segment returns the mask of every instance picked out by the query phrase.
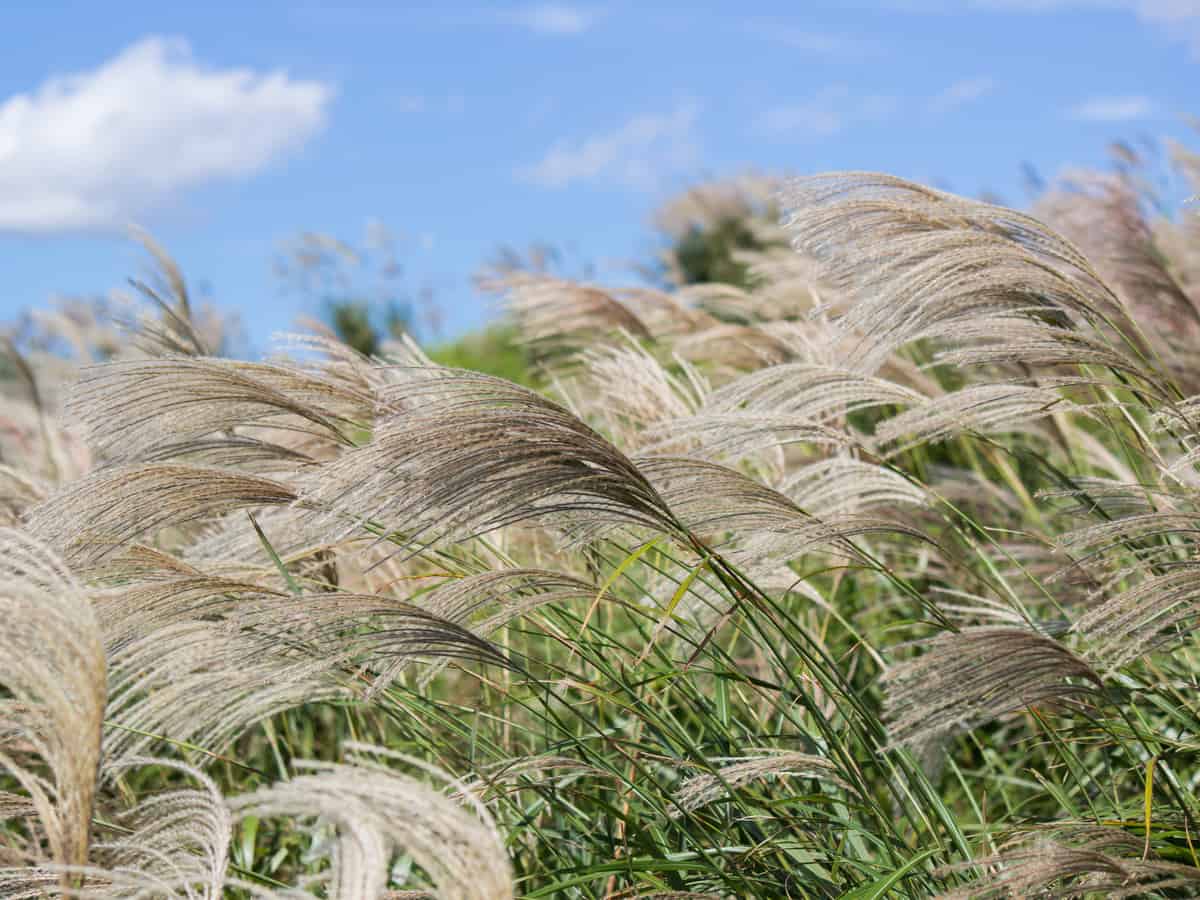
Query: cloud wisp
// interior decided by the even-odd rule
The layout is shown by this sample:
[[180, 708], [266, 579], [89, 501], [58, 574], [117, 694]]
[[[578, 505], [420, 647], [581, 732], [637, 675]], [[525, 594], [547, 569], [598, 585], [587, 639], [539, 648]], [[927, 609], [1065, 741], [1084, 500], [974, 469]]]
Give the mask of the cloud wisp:
[[931, 99], [929, 105], [930, 111], [937, 114], [943, 114], [951, 112], [981, 99], [995, 90], [996, 86], [995, 80], [989, 77], [976, 77], [960, 80], [950, 85]]
[[660, 186], [666, 177], [686, 171], [698, 163], [700, 153], [696, 127], [700, 107], [692, 102], [684, 102], [668, 113], [635, 116], [615, 129], [580, 140], [559, 140], [534, 164], [521, 167], [515, 172], [518, 180], [548, 188], [558, 189], [585, 182], [607, 183], [640, 190], [651, 190]]
[[760, 134], [775, 137], [794, 137], [823, 138], [839, 134], [851, 125], [886, 121], [894, 116], [899, 105], [896, 98], [882, 94], [859, 97], [853, 96], [846, 85], [834, 85], [823, 89], [805, 100], [771, 107], [758, 116], [755, 125]]
[[1090, 98], [1069, 109], [1069, 117], [1079, 121], [1104, 123], [1133, 121], [1148, 118], [1156, 114], [1157, 110], [1156, 104], [1148, 97], [1137, 95], [1125, 95], [1121, 96], [1098, 96]]
[[808, 57], [817, 57], [833, 60], [858, 60], [879, 55], [882, 51], [881, 44], [871, 39], [839, 33], [801, 28], [774, 21], [753, 20], [744, 25], [744, 30], [751, 36], [780, 45]]
[[244, 68], [212, 69], [196, 63], [185, 41], [150, 37], [132, 45], [91, 72], [51, 78], [31, 93], [14, 95], [0, 105], [0, 230], [39, 233], [115, 228], [159, 208], [192, 186], [256, 173], [304, 143], [324, 126], [333, 90], [324, 83], [294, 79], [282, 71], [263, 73]]
[[468, 24], [509, 26], [526, 30], [538, 35], [554, 37], [567, 37], [580, 35], [587, 32], [598, 22], [602, 15], [600, 9], [561, 3], [540, 3], [495, 10], [487, 10], [461, 17], [461, 21]]

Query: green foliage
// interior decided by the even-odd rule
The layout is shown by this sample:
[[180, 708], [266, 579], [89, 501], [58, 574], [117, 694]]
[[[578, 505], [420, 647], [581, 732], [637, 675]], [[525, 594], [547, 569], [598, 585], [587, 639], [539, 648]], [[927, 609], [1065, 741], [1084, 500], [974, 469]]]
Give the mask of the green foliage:
[[499, 377], [520, 384], [531, 385], [533, 381], [527, 353], [519, 341], [516, 329], [511, 325], [496, 325], [467, 335], [455, 341], [435, 346], [426, 351], [436, 364], [454, 368], [468, 369]]
[[373, 310], [370, 304], [361, 301], [347, 300], [329, 300], [326, 304], [331, 327], [341, 341], [365, 356], [376, 356], [380, 351], [386, 337], [397, 338], [408, 331], [411, 315], [407, 308], [395, 303], [388, 304], [383, 311], [383, 322], [377, 324], [372, 315]]
[[668, 251], [674, 269], [680, 273], [682, 284], [725, 283], [743, 287], [749, 287], [747, 266], [735, 256], [740, 251], [758, 251], [766, 248], [747, 221], [740, 219], [723, 219], [706, 227], [697, 225], [689, 229]]

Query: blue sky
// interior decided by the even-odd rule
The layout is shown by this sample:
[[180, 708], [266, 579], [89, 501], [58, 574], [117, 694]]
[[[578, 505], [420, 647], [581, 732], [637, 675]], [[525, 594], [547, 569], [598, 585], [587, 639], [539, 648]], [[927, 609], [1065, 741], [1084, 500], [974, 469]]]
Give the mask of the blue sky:
[[408, 285], [433, 287], [451, 334], [482, 322], [488, 307], [470, 288], [470, 275], [499, 245], [549, 241], [594, 264], [603, 279], [630, 281], [629, 263], [653, 250], [648, 215], [664, 196], [703, 177], [754, 169], [802, 173], [838, 168], [878, 169], [935, 183], [968, 195], [988, 191], [1023, 204], [1022, 163], [1050, 176], [1070, 165], [1102, 164], [1111, 138], [1172, 137], [1200, 146], [1184, 116], [1200, 113], [1200, 0], [868, 0], [714, 3], [323, 4], [304, 1], [227, 4], [7, 3], [5, 52], [0, 62], [0, 319], [59, 294], [104, 293], [144, 270], [143, 254], [122, 235], [127, 222], [146, 225], [219, 304], [238, 311], [254, 345], [293, 322], [298, 300], [283, 294], [270, 264], [282, 240], [313, 229], [359, 243], [372, 219], [399, 235]]

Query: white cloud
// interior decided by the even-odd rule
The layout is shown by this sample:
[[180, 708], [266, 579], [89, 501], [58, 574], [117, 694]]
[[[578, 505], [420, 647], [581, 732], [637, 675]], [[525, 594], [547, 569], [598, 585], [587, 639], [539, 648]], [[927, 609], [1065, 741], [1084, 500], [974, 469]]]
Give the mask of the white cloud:
[[1142, 96], [1130, 95], [1128, 96], [1101, 96], [1091, 98], [1072, 108], [1069, 112], [1071, 118], [1083, 121], [1096, 122], [1123, 122], [1146, 118], [1156, 113], [1156, 106], [1149, 98]]
[[883, 95], [873, 95], [861, 98], [852, 97], [847, 86], [837, 85], [825, 88], [809, 99], [800, 102], [777, 106], [767, 110], [757, 118], [756, 125], [760, 132], [776, 136], [828, 137], [840, 133], [853, 124], [884, 121], [895, 114], [898, 104], [895, 98]]
[[589, 30], [600, 18], [600, 13], [596, 9], [556, 3], [545, 3], [524, 6], [487, 14], [484, 18], [499, 23], [523, 28], [539, 34], [554, 36], [569, 36], [581, 34]]
[[958, 81], [952, 84], [938, 94], [930, 102], [930, 111], [937, 113], [947, 113], [980, 99], [993, 91], [996, 86], [994, 79], [987, 77], [977, 77]]
[[756, 37], [773, 42], [808, 55], [840, 59], [856, 59], [877, 54], [880, 49], [878, 44], [869, 40], [835, 33], [803, 29], [777, 22], [753, 21], [745, 26], [748, 33]]
[[323, 83], [294, 80], [283, 72], [258, 73], [245, 68], [208, 69], [194, 62], [184, 41], [149, 38], [132, 45], [93, 71], [49, 79], [31, 93], [15, 95], [0, 103], [0, 231], [48, 232], [120, 226], [166, 203], [184, 189], [210, 181], [255, 173], [321, 129], [333, 91]]
[[694, 128], [700, 108], [691, 102], [681, 104], [668, 114], [635, 116], [615, 130], [575, 142], [564, 140], [557, 141], [537, 163], [518, 169], [516, 175], [521, 180], [549, 188], [563, 188], [578, 182], [608, 182], [639, 189], [651, 189], [659, 186], [663, 177], [693, 167], [699, 159], [699, 147]]

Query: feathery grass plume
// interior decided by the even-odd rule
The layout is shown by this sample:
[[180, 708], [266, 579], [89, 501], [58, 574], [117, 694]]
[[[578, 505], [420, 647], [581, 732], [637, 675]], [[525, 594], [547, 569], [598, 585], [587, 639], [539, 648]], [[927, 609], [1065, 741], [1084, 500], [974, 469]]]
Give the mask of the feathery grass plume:
[[[301, 359], [305, 368], [317, 372], [324, 379], [341, 385], [348, 396], [372, 397], [376, 389], [389, 381], [386, 367], [379, 365], [380, 361], [366, 356], [343, 342], [318, 321], [304, 321], [308, 333], [283, 332], [273, 335], [273, 342], [279, 355], [279, 364], [295, 367]], [[389, 363], [405, 365], [432, 365], [427, 355], [405, 334], [398, 340], [391, 340], [385, 345], [389, 351], [383, 355]]]
[[778, 490], [812, 515], [822, 517], [859, 514], [874, 510], [878, 511], [893, 510], [898, 506], [924, 506], [928, 501], [926, 489], [897, 472], [872, 463], [846, 456], [836, 456], [798, 467], [778, 485]]
[[1025, 430], [1039, 419], [1057, 413], [1083, 413], [1084, 408], [1072, 402], [1060, 392], [1050, 388], [1031, 385], [986, 383], [972, 385], [922, 403], [880, 422], [874, 434], [879, 445], [892, 445], [888, 450], [893, 455], [919, 446], [945, 440], [963, 433], [988, 433]]
[[838, 293], [854, 301], [835, 318], [839, 328], [862, 336], [858, 365], [863, 373], [875, 370], [892, 352], [924, 337], [954, 338], [957, 326], [997, 316], [1021, 316], [1067, 329], [1075, 320], [1096, 324], [1119, 320], [1125, 326], [1121, 304], [1076, 247], [1031, 217], [1004, 208], [962, 198], [879, 173], [837, 172], [795, 179], [781, 192], [794, 247], [817, 263], [820, 275]]
[[1036, 704], [1079, 696], [1102, 688], [1101, 679], [1086, 662], [1057, 641], [1028, 628], [978, 626], [916, 642], [922, 653], [892, 666], [881, 678], [886, 691], [884, 712], [892, 745], [912, 744], [948, 733], [970, 730], [987, 721]]
[[690, 284], [679, 288], [676, 295], [686, 307], [693, 310], [702, 318], [698, 319], [696, 331], [703, 331], [721, 324], [748, 325], [771, 317], [758, 315], [755, 303], [756, 294], [742, 287], [722, 282]]
[[276, 635], [255, 635], [218, 622], [194, 621], [163, 626], [124, 643], [109, 657], [110, 693], [104, 748], [106, 758], [116, 762], [141, 755], [161, 737], [212, 751], [221, 750], [256, 722], [298, 705], [342, 698], [348, 695], [350, 678], [342, 673], [351, 653], [344, 649], [333, 655], [319, 655], [297, 635], [288, 643]]
[[[100, 632], [83, 588], [53, 554], [21, 533], [6, 529], [0, 533], [0, 702], [0, 772], [18, 786], [31, 805], [21, 823], [38, 856], [26, 861], [36, 867], [41, 862], [80, 867], [88, 862], [92, 816], [101, 751], [101, 731], [107, 699], [106, 663]], [[36, 869], [29, 873], [32, 881], [16, 890], [35, 890], [42, 882]], [[0, 828], [0, 847], [16, 836]], [[65, 874], [59, 880], [65, 888], [72, 880]]]
[[[1013, 363], [1034, 368], [1095, 366], [1139, 377], [1144, 370], [1141, 366], [1131, 366], [1129, 359], [1093, 334], [1075, 329], [1061, 328], [1019, 316], [990, 316], [985, 319], [955, 324], [954, 345], [938, 348], [933, 355], [933, 362], [942, 367], [994, 367], [1015, 372], [1021, 369]], [[1157, 381], [1148, 384], [1151, 389], [1158, 389]]]
[[802, 420], [825, 421], [842, 418], [853, 412], [885, 406], [908, 406], [926, 400], [922, 394], [887, 379], [865, 375], [846, 367], [801, 362], [774, 366], [748, 374], [715, 390], [707, 400], [703, 410], [714, 413], [757, 412], [792, 415]]
[[1192, 896], [1200, 889], [1200, 868], [1147, 857], [1142, 839], [1116, 828], [1097, 826], [1059, 826], [1049, 834], [1023, 834], [1012, 840], [996, 854], [952, 867], [956, 871], [982, 867], [986, 872], [962, 887], [938, 895], [939, 900], [982, 900], [1018, 897], [1088, 898], [1102, 896], [1106, 898]]
[[792, 361], [799, 355], [793, 344], [764, 326], [758, 325], [719, 324], [678, 339], [673, 346], [674, 352], [682, 358], [694, 363], [704, 362], [716, 367], [719, 373], [735, 374]]
[[710, 388], [704, 376], [691, 365], [681, 360], [674, 361], [678, 374], [658, 361], [649, 351], [634, 344], [622, 347], [589, 348], [578, 355], [583, 370], [577, 389], [571, 392], [573, 407], [589, 418], [600, 420], [617, 442], [624, 446], [636, 446], [648, 426], [688, 416], [696, 412]]
[[917, 540], [928, 540], [922, 532], [900, 520], [881, 517], [842, 515], [823, 520], [803, 509], [786, 496], [737, 471], [717, 464], [689, 458], [651, 457], [638, 459], [639, 468], [689, 532], [711, 539], [729, 533], [739, 555], [758, 560], [765, 558], [788, 559], [818, 548], [830, 552], [835, 550], [852, 558], [861, 557], [851, 538], [870, 534], [887, 533], [904, 535]]
[[[251, 631], [265, 645], [294, 646], [308, 657], [341, 660], [341, 665], [367, 667], [376, 673], [366, 697], [370, 698], [386, 688], [405, 667], [416, 660], [466, 659], [510, 667], [514, 666], [485, 636], [509, 618], [519, 616], [519, 606], [507, 615], [499, 614], [479, 628], [470, 628], [451, 617], [425, 607], [380, 595], [331, 592], [308, 595], [278, 595], [239, 605], [229, 616], [230, 621]], [[546, 602], [580, 594], [571, 595], [566, 592], [549, 593]]]
[[107, 358], [118, 352], [121, 345], [120, 335], [112, 319], [110, 301], [85, 301], [73, 298], [58, 298], [53, 307], [33, 309], [28, 312], [32, 333], [27, 340], [33, 347], [63, 346], [70, 358], [81, 364], [91, 363], [100, 358]]
[[613, 295], [626, 309], [635, 310], [637, 317], [657, 342], [693, 333], [717, 323], [703, 310], [693, 309], [682, 295], [645, 287], [627, 287], [611, 291]]
[[1200, 562], [1188, 560], [1167, 563], [1165, 573], [1148, 578], [1128, 589], [1117, 593], [1080, 616], [1071, 627], [1089, 640], [1089, 656], [1103, 662], [1110, 670], [1118, 668], [1150, 652], [1190, 638], [1193, 633], [1193, 624], [1200, 614]]
[[850, 449], [863, 443], [840, 427], [806, 423], [789, 414], [777, 415], [766, 413], [707, 413], [702, 411], [693, 416], [664, 423], [649, 430], [640, 451], [644, 455], [684, 455], [707, 461], [719, 461], [731, 464], [751, 462], [768, 469], [780, 469], [780, 453], [796, 447], [825, 448], [836, 450]]
[[275, 431], [297, 431], [305, 436], [344, 446], [354, 446], [346, 432], [358, 427], [355, 421], [368, 421], [374, 410], [374, 395], [349, 388], [344, 384], [294, 367], [213, 359], [172, 358], [115, 362], [83, 369], [67, 410], [87, 426], [91, 447], [108, 461], [125, 462], [163, 455], [163, 445], [183, 444], [245, 425], [266, 426]]
[[[218, 467], [267, 476], [292, 474], [319, 461], [307, 450], [316, 449], [319, 454], [322, 448], [300, 448], [293, 446], [286, 446], [277, 440], [281, 435], [271, 434], [273, 441], [242, 435], [236, 435], [188, 440], [170, 443], [154, 443], [138, 454], [138, 461], [148, 463], [165, 462], [196, 466]], [[283, 439], [290, 443], [304, 443], [287, 439], [295, 436], [295, 431]]]
[[642, 339], [652, 339], [652, 332], [637, 315], [608, 292], [597, 287], [549, 276], [529, 273], [513, 273], [504, 277], [501, 284], [493, 286], [507, 292], [507, 304], [517, 323], [524, 340], [528, 342], [540, 362], [552, 362], [555, 356], [607, 336], [626, 334]]
[[[220, 571], [227, 575], [234, 571], [259, 571], [276, 568], [270, 553], [254, 529], [249, 527], [245, 516], [223, 516], [203, 524], [192, 539], [178, 553], [187, 563], [205, 571]], [[273, 506], [254, 511], [255, 519], [268, 537], [273, 550], [289, 568], [299, 560], [330, 549], [350, 546], [354, 542], [332, 543], [325, 540], [326, 527], [317, 527], [310, 512], [297, 506]]]
[[466, 626], [485, 637], [509, 622], [540, 606], [594, 598], [598, 589], [596, 584], [565, 573], [539, 569], [500, 569], [448, 581], [419, 597], [420, 606], [440, 618]]
[[155, 766], [188, 778], [198, 786], [171, 789], [150, 795], [128, 811], [117, 814], [105, 827], [120, 830], [114, 838], [94, 843], [94, 874], [97, 882], [108, 882], [108, 897], [166, 896], [202, 900], [220, 900], [224, 895], [233, 821], [221, 792], [212, 779], [193, 767], [169, 760], [147, 757], [131, 757], [114, 766], [106, 766], [106, 777], [113, 779], [120, 771]]
[[1092, 262], [1140, 323], [1168, 348], [1182, 351], [1200, 338], [1200, 316], [1195, 297], [1189, 295], [1182, 280], [1183, 273], [1176, 270], [1172, 256], [1167, 254], [1170, 233], [1180, 227], [1171, 222], [1157, 228], [1147, 219], [1147, 192], [1138, 186], [1135, 172], [1073, 172], [1037, 202], [1036, 212], [1086, 252]]
[[119, 648], [135, 638], [171, 624], [202, 619], [217, 619], [231, 613], [242, 604], [264, 602], [272, 597], [287, 596], [258, 583], [211, 576], [195, 571], [189, 574], [161, 575], [145, 580], [133, 580], [116, 587], [90, 590], [90, 598], [110, 651]]
[[277, 481], [218, 468], [165, 464], [108, 468], [69, 484], [29, 512], [26, 523], [33, 534], [62, 549], [69, 561], [85, 565], [94, 564], [123, 545], [170, 525], [178, 526], [213, 518], [232, 511], [286, 505], [298, 499], [293, 489]]
[[844, 424], [845, 416], [857, 411], [890, 406], [906, 406], [928, 402], [922, 394], [886, 379], [862, 375], [849, 369], [805, 363], [789, 363], [770, 366], [742, 376], [714, 390], [694, 415], [679, 418], [650, 429], [649, 450], [668, 449], [686, 436], [696, 443], [688, 452], [706, 458], [742, 458], [762, 450], [764, 443], [785, 445], [812, 444], [839, 447], [868, 442], [867, 436], [856, 437]]
[[1072, 488], [1039, 491], [1036, 497], [1040, 500], [1063, 501], [1066, 505], [1065, 514], [1074, 516], [1086, 522], [1098, 517], [1107, 520], [1118, 520], [1176, 510], [1178, 506], [1170, 491], [1147, 484], [1130, 483], [1122, 480], [1083, 475], [1072, 477]]
[[1121, 566], [1122, 560], [1111, 553], [1118, 548], [1133, 555], [1135, 559], [1145, 561], [1161, 556], [1181, 556], [1191, 549], [1200, 534], [1200, 512], [1168, 506], [1164, 509], [1141, 513], [1078, 528], [1059, 534], [1057, 543], [1060, 548], [1075, 557], [1074, 566], [1082, 566], [1093, 563]]
[[635, 465], [607, 441], [560, 406], [534, 392], [498, 378], [460, 370], [421, 369], [408, 382], [383, 390], [383, 400], [396, 411], [380, 421], [370, 443], [327, 465], [303, 499], [355, 525], [368, 520], [396, 532], [415, 546], [427, 546], [449, 536], [476, 535], [518, 522], [553, 519], [573, 537], [586, 540], [616, 526], [639, 526], [678, 535], [679, 529], [669, 510]]
[[131, 229], [131, 234], [152, 256], [158, 268], [158, 283], [154, 285], [135, 279], [129, 280], [133, 287], [145, 298], [151, 301], [163, 313], [159, 320], [144, 315], [134, 331], [137, 335], [139, 345], [150, 355], [210, 356], [213, 349], [197, 327], [190, 296], [181, 269], [169, 253], [144, 230], [136, 227]]
[[0, 465], [0, 527], [14, 527], [19, 525], [28, 510], [44, 500], [55, 489], [52, 484], [40, 478], [6, 465]]
[[[579, 601], [593, 600], [597, 597], [598, 585], [564, 573], [539, 569], [500, 569], [449, 580], [414, 599], [426, 613], [453, 628], [461, 628], [483, 641], [508, 624], [543, 606], [552, 605], [560, 606]], [[382, 669], [368, 696], [384, 688], [406, 662], [399, 660]], [[428, 669], [423, 679], [425, 683], [442, 668], [441, 662]], [[512, 666], [492, 647], [492, 660]], [[487, 661], [489, 657], [479, 656], [481, 660]], [[455, 654], [446, 654], [447, 660]]]
[[712, 803], [748, 784], [763, 780], [787, 777], [814, 779], [834, 785], [842, 789], [850, 788], [838, 775], [836, 766], [822, 757], [790, 751], [771, 750], [760, 755], [709, 760], [721, 764], [715, 772], [696, 775], [685, 780], [678, 790], [676, 798], [679, 808], [672, 811], [672, 816], [677, 817]]
[[38, 377], [25, 357], [8, 336], [4, 335], [0, 337], [0, 351], [12, 364], [19, 379], [24, 383], [29, 395], [31, 412], [36, 419], [38, 436], [40, 440], [41, 467], [49, 477], [60, 478], [70, 475], [63, 435], [50, 420], [50, 411], [43, 399]]
[[184, 560], [162, 550], [143, 544], [129, 543], [95, 565], [83, 570], [88, 579], [99, 584], [121, 584], [140, 579], [152, 579], [203, 575], [201, 571]]
[[653, 220], [656, 228], [676, 240], [683, 238], [695, 229], [712, 227], [727, 221], [749, 221], [769, 224], [776, 194], [782, 179], [778, 175], [749, 171], [726, 178], [692, 185], [667, 200], [655, 210]]
[[109, 718], [117, 728], [106, 743], [112, 753], [129, 753], [154, 732], [207, 747], [221, 747], [260, 718], [298, 704], [338, 696], [357, 678], [357, 666], [380, 672], [370, 691], [377, 693], [407, 664], [418, 659], [462, 658], [510, 666], [499, 650], [472, 630], [430, 610], [391, 597], [334, 592], [298, 595], [257, 583], [193, 573], [166, 574], [92, 593], [109, 648], [112, 685]]
[[[343, 900], [368, 900], [385, 896], [390, 861], [397, 852], [407, 853], [432, 881], [435, 896], [452, 900], [504, 900], [514, 897], [513, 878], [504, 843], [489, 812], [461, 782], [422, 761], [373, 747], [353, 744], [348, 748], [361, 754], [354, 765], [307, 762], [298, 764], [309, 773], [229, 800], [235, 822], [251, 817], [317, 818], [334, 826], [336, 838], [329, 850], [330, 870], [319, 877], [326, 887], [326, 896]], [[405, 764], [434, 781], [400, 773], [368, 757]], [[434, 785], [438, 783], [458, 791], [467, 803], [455, 802]]]

